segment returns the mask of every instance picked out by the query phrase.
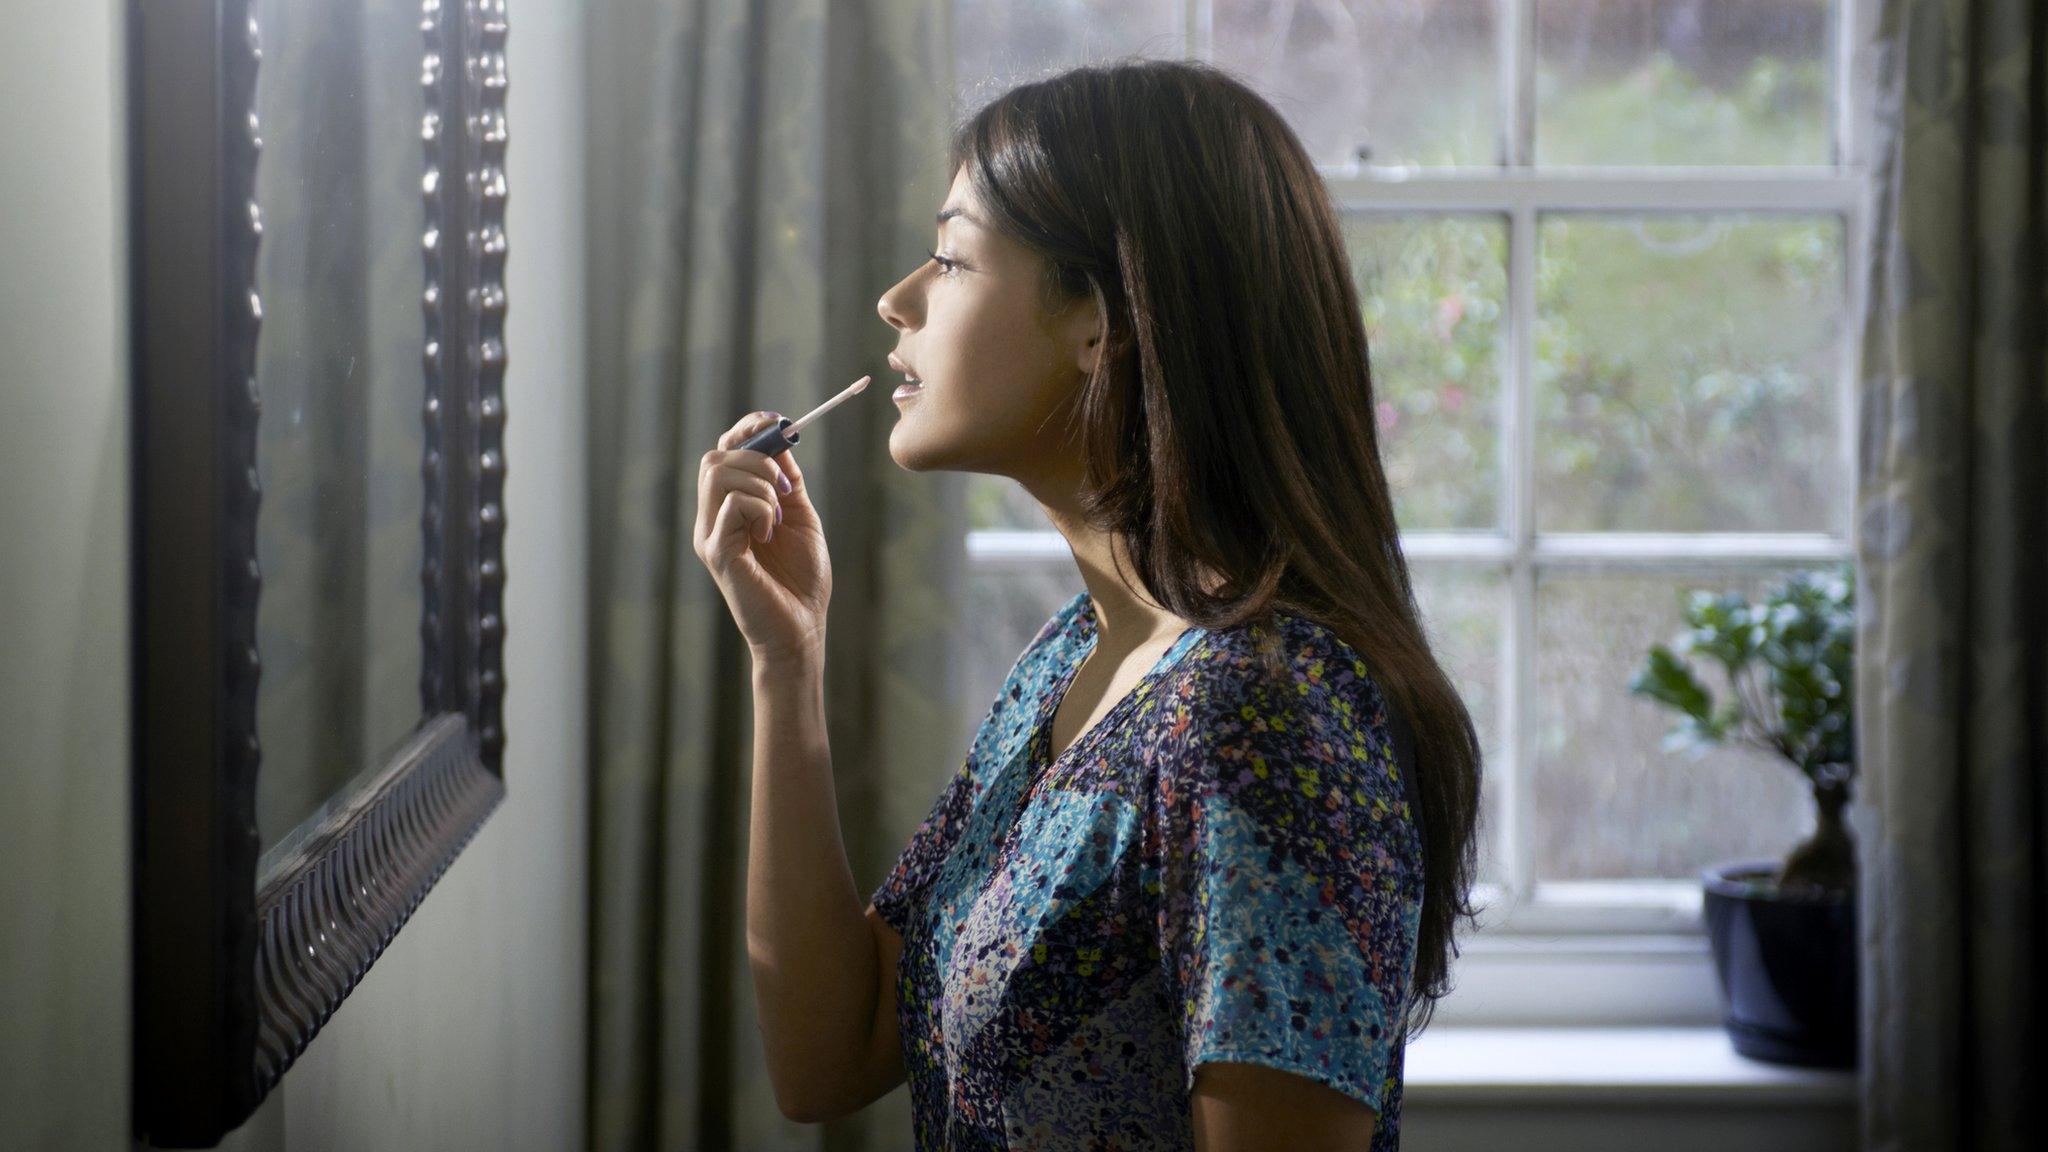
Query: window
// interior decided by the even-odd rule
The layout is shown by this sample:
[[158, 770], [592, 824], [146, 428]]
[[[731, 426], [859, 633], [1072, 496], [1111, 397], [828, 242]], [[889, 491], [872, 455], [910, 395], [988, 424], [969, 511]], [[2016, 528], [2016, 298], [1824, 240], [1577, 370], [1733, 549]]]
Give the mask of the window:
[[[1032, 74], [1124, 53], [1207, 57], [1246, 78], [1284, 113], [1318, 160], [1340, 210], [1366, 314], [1385, 461], [1421, 606], [1440, 657], [1462, 688], [1488, 752], [1481, 929], [1467, 954], [1621, 957], [1707, 972], [1698, 916], [1699, 869], [1726, 858], [1777, 858], [1811, 828], [1810, 800], [1791, 767], [1748, 752], [1716, 751], [1699, 760], [1659, 750], [1671, 714], [1626, 690], [1648, 647], [1680, 628], [1679, 595], [1695, 587], [1754, 593], [1787, 573], [1851, 557], [1853, 388], [1866, 185], [1852, 87], [1861, 4], [1835, 0], [955, 0], [956, 98], [969, 108]], [[1044, 617], [1080, 585], [1064, 543], [1014, 483], [970, 478], [972, 620], [970, 668], [991, 690]], [[1711, 989], [1614, 1005], [1657, 981], [1607, 974], [1557, 1001], [1572, 1018], [1715, 1018]], [[1480, 993], [1488, 1020], [1552, 1018], [1509, 991]]]

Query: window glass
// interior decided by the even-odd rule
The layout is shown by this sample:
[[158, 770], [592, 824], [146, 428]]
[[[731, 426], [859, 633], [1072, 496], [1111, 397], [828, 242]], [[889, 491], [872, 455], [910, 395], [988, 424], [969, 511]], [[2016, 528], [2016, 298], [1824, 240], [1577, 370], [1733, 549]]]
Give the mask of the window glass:
[[1543, 531], [1847, 531], [1849, 493], [1840, 448], [1840, 357], [1844, 317], [1843, 228], [1838, 217], [1811, 215], [1545, 215], [1540, 223], [1534, 377], [1537, 528]]
[[1501, 163], [1496, 3], [1492, 0], [1350, 0], [1302, 3], [1291, 0], [1213, 0], [1213, 61], [1251, 82], [1286, 118], [1321, 165], [1488, 166]]
[[[1801, 776], [1788, 760], [1747, 748], [1717, 747], [1700, 758], [1660, 747], [1679, 714], [1626, 688], [1654, 643], [1668, 643], [1684, 626], [1682, 597], [1693, 588], [1742, 593], [1753, 601], [1799, 565], [1648, 572], [1539, 572], [1536, 596], [1537, 640], [1531, 800], [1534, 874], [1538, 880], [1696, 878], [1705, 865], [1733, 858], [1782, 858], [1812, 826], [1812, 804]], [[1730, 698], [1725, 672], [1692, 659], [1695, 675], [1720, 704]]]
[[1403, 529], [1497, 529], [1504, 526], [1500, 411], [1502, 331], [1505, 320], [1507, 221], [1499, 216], [1404, 216], [1368, 214], [1347, 218], [1345, 230], [1365, 319], [1381, 455]]
[[1831, 46], [1834, 6], [1831, 0], [1533, 0], [1536, 43], [1536, 159], [1539, 165], [1824, 165], [1833, 161], [1834, 72]]

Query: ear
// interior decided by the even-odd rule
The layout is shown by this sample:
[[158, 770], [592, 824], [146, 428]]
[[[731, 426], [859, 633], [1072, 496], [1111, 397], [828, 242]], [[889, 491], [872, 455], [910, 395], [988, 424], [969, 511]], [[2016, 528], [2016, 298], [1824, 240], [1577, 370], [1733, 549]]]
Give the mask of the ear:
[[1100, 359], [1102, 343], [1099, 333], [1089, 335], [1076, 352], [1075, 361], [1077, 366], [1085, 376], [1093, 376]]
[[1090, 302], [1078, 302], [1065, 327], [1065, 334], [1072, 344], [1074, 363], [1083, 376], [1093, 376], [1106, 345], [1105, 335], [1100, 317]]

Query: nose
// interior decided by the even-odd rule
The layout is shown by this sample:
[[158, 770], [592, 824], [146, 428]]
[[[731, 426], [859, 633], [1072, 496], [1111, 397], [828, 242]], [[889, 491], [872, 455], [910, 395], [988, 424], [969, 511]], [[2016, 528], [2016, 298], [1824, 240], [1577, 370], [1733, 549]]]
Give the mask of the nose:
[[893, 327], [900, 331], [916, 326], [919, 303], [915, 298], [916, 292], [912, 284], [917, 275], [914, 271], [883, 294], [877, 304], [877, 314]]

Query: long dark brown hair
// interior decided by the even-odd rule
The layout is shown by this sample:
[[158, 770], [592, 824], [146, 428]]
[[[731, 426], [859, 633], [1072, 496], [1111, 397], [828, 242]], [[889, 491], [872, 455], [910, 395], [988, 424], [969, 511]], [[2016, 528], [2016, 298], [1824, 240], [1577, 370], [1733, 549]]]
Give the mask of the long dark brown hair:
[[1276, 110], [1226, 70], [1197, 61], [1131, 59], [1075, 69], [1010, 89], [972, 115], [953, 133], [949, 173], [963, 167], [993, 226], [1046, 258], [1045, 310], [1091, 298], [1105, 322], [1105, 351], [1072, 410], [1087, 466], [1082, 508], [1091, 526], [1120, 535], [1148, 595], [1178, 616], [1215, 631], [1257, 621], [1266, 637], [1278, 636], [1276, 608], [1322, 623], [1353, 647], [1414, 734], [1424, 865], [1420, 924], [1406, 1025], [1419, 1032], [1448, 988], [1457, 919], [1470, 918], [1482, 752], [1466, 705], [1430, 650], [1413, 595], [1376, 437], [1374, 394], [1361, 307], [1333, 201], [1309, 154]]

